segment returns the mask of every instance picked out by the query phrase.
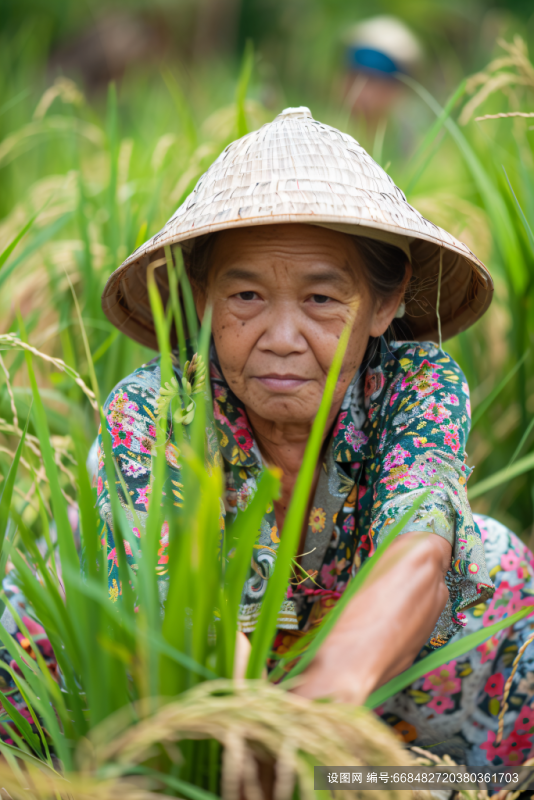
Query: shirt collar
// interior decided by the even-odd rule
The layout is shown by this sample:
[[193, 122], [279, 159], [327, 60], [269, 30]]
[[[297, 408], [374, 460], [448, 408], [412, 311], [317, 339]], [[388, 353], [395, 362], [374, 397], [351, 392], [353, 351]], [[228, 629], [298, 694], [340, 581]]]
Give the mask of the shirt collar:
[[210, 376], [213, 394], [213, 403], [215, 423], [222, 456], [228, 463], [245, 467], [260, 466], [262, 462], [261, 454], [255, 441], [252, 429], [245, 411], [240, 402], [228, 386], [224, 378], [216, 357], [212, 357], [214, 352], [213, 346], [210, 355]]
[[352, 463], [371, 457], [369, 422], [364, 405], [364, 388], [366, 373], [359, 371], [354, 377], [347, 389], [338, 415], [334, 426], [332, 447], [334, 460], [339, 463]]

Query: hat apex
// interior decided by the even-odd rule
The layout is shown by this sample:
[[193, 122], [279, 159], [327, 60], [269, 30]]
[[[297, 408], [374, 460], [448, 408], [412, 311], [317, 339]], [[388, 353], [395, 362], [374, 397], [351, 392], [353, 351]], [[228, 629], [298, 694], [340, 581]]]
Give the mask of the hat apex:
[[147, 288], [147, 270], [151, 264], [165, 305], [169, 297], [165, 247], [175, 245], [187, 247], [195, 238], [227, 229], [273, 224], [302, 223], [327, 227], [352, 235], [388, 241], [409, 253], [413, 271], [413, 291], [406, 303], [406, 321], [413, 339], [438, 341], [440, 329], [443, 340], [469, 327], [485, 312], [492, 298], [493, 284], [487, 269], [466, 245], [425, 218], [413, 208], [391, 178], [351, 136], [314, 119], [307, 107], [286, 108], [271, 122], [228, 145], [199, 180], [195, 188], [160, 231], [131, 255], [109, 278], [102, 297], [103, 309], [109, 320], [133, 339], [157, 350], [157, 342]]
[[278, 114], [274, 121], [274, 122], [279, 121], [286, 119], [313, 119], [310, 109], [304, 106], [298, 107], [288, 107]]

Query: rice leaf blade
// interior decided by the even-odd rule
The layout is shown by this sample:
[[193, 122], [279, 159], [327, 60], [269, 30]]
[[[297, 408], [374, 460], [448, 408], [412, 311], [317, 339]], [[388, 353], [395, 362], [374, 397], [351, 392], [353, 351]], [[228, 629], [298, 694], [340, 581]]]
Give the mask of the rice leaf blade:
[[525, 473], [528, 472], [534, 468], [534, 453], [531, 453], [526, 456], [518, 460], [486, 478], [481, 480], [469, 489], [468, 495], [470, 500], [473, 500]]

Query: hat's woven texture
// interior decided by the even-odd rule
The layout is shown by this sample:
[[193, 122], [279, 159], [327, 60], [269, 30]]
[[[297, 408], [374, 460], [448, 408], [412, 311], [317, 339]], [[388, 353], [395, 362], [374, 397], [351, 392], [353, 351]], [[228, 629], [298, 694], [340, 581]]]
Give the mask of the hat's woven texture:
[[[440, 255], [443, 247], [439, 314], [443, 339], [463, 330], [479, 318], [489, 305], [493, 289], [490, 274], [467, 246], [427, 220], [408, 204], [404, 195], [387, 174], [352, 137], [313, 119], [308, 109], [286, 109], [272, 122], [229, 145], [199, 180], [193, 191], [161, 230], [127, 259], [109, 278], [103, 294], [103, 308], [109, 319], [121, 330], [141, 343], [157, 348], [146, 285], [146, 272], [150, 262], [159, 261], [163, 264], [164, 246], [184, 242], [201, 235], [229, 228], [278, 223], [305, 223], [324, 226], [405, 246], [408, 242], [414, 274], [414, 290], [406, 306], [406, 320], [415, 339], [436, 339], [438, 327], [436, 309]], [[154, 270], [164, 303], [168, 292], [165, 265]]]

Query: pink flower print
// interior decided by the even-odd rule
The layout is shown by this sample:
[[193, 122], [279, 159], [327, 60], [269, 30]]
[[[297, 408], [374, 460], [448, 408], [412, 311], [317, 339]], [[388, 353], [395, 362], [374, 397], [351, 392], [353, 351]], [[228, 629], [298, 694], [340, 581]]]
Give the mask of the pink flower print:
[[402, 390], [408, 390], [415, 389], [419, 400], [431, 394], [443, 386], [438, 382], [439, 372], [439, 366], [431, 363], [425, 359], [419, 366], [417, 371], [409, 371], [402, 380], [401, 387]]
[[453, 709], [455, 704], [454, 703], [450, 696], [446, 695], [436, 694], [427, 704], [427, 708], [432, 709], [435, 713], [440, 714], [444, 713], [446, 711]]
[[148, 469], [144, 467], [141, 464], [131, 461], [124, 467], [124, 472], [128, 475], [132, 477], [137, 477], [135, 476], [141, 475], [148, 472]]
[[339, 414], [333, 431], [333, 437], [335, 438], [341, 430], [345, 429], [345, 425], [342, 424], [348, 413], [346, 411]]
[[226, 397], [223, 398], [222, 395], [218, 395], [217, 388], [215, 388], [215, 394], [213, 406], [214, 418], [224, 426], [228, 427], [230, 430], [235, 431], [235, 426], [233, 426], [227, 416], [222, 412], [221, 408], [220, 403], [225, 401]]
[[234, 421], [235, 423], [234, 432], [241, 428], [243, 428], [251, 433], [250, 425], [247, 417], [243, 409], [239, 408], [236, 408], [237, 415]]
[[413, 441], [415, 448], [434, 447], [438, 446], [435, 442], [430, 442], [424, 437], [415, 437]]
[[132, 529], [135, 536], [140, 539], [141, 538], [139, 529], [137, 527], [133, 527], [133, 529]]
[[150, 424], [149, 427], [149, 435], [153, 438], [155, 439], [157, 435], [156, 428], [154, 424]]
[[504, 753], [502, 747], [502, 743], [496, 744], [496, 732], [492, 731], [488, 731], [487, 741], [480, 745], [481, 749], [486, 751], [487, 759], [492, 764], [496, 758], [503, 760]]
[[440, 428], [445, 434], [444, 439], [444, 445], [450, 447], [452, 451], [456, 454], [460, 448], [460, 445], [458, 431], [458, 426], [453, 423], [449, 423], [448, 425], [441, 425]]
[[488, 678], [484, 687], [484, 691], [491, 697], [502, 696], [503, 691], [504, 687], [504, 677], [502, 673], [496, 673]]
[[424, 418], [437, 424], [441, 423], [446, 419], [450, 417], [450, 411], [441, 403], [435, 403], [430, 404], [426, 410], [423, 415]]
[[363, 446], [367, 443], [368, 437], [361, 430], [357, 430], [353, 422], [352, 422], [347, 426], [347, 430], [345, 432], [345, 439], [348, 444], [353, 448], [355, 452], [359, 452]]
[[167, 521], [165, 521], [162, 526], [161, 532], [162, 534], [160, 540], [160, 547], [158, 550], [158, 564], [163, 565], [168, 563], [168, 555], [167, 550], [169, 539], [169, 525]]
[[410, 453], [402, 448], [401, 444], [396, 444], [393, 449], [385, 456], [384, 463], [384, 469], [390, 471], [394, 467], [400, 466], [405, 463], [405, 459], [410, 456]]
[[499, 639], [497, 635], [495, 635], [477, 647], [476, 650], [481, 653], [481, 664], [483, 664], [490, 660], [493, 660], [496, 654], [498, 645], [499, 643]]
[[104, 489], [104, 486], [102, 478], [99, 475], [97, 483], [97, 497], [101, 495]]
[[410, 472], [402, 482], [407, 488], [411, 489], [415, 489], [422, 485], [427, 487], [430, 483], [424, 479], [418, 479], [418, 477]]
[[526, 705], [520, 711], [516, 719], [514, 726], [514, 731], [521, 736], [528, 735], [534, 732], [534, 710], [530, 707]]
[[509, 595], [515, 592], [519, 592], [519, 587], [515, 585], [511, 584], [506, 580], [501, 580], [499, 584], [496, 588], [494, 596], [494, 600], [505, 598], [507, 599]]
[[465, 402], [466, 412], [467, 415], [470, 420], [471, 417], [471, 405], [469, 397], [467, 397]]
[[448, 404], [449, 405], [455, 406], [459, 406], [459, 398], [454, 394], [450, 393], [444, 398], [444, 402]]
[[[112, 561], [112, 566], [114, 565], [118, 567], [118, 555], [116, 547], [109, 551], [108, 556], [108, 561]], [[126, 556], [131, 556], [133, 555], [131, 547], [128, 541], [124, 539], [124, 547]]]
[[144, 505], [146, 510], [148, 510], [149, 500], [148, 496], [151, 491], [151, 486], [147, 484], [147, 486], [137, 489], [138, 495], [136, 502], [136, 504], [140, 505]]
[[506, 609], [503, 605], [496, 607], [495, 606], [493, 599], [489, 607], [485, 612], [483, 616], [483, 624], [485, 627], [494, 624], [500, 620], [506, 615]]
[[252, 447], [254, 442], [252, 437], [249, 431], [245, 428], [241, 428], [234, 431], [235, 438], [238, 448], [246, 454], [248, 454]]
[[392, 394], [390, 401], [390, 407], [393, 406], [399, 395], [399, 392], [396, 392]]
[[343, 528], [344, 532], [348, 534], [354, 532], [355, 522], [355, 518], [353, 514], [349, 514], [345, 519], [343, 523]]
[[423, 691], [436, 690], [441, 695], [448, 695], [458, 693], [461, 689], [461, 679], [456, 677], [456, 660], [454, 660], [426, 674], [423, 686]]
[[[16, 708], [19, 712], [30, 724], [34, 723], [33, 717], [27, 707], [25, 707], [24, 703], [17, 703], [13, 698], [8, 696], [6, 699], [10, 704]], [[41, 639], [38, 643], [40, 648], [43, 641]], [[6, 733], [6, 729], [2, 725], [2, 730]], [[21, 670], [19, 668], [18, 672], [21, 674]], [[12, 739], [10, 743], [14, 743]], [[21, 634], [17, 634], [17, 638], [18, 636]], [[52, 650], [52, 656], [54, 655]]]
[[167, 544], [169, 540], [169, 525], [168, 521], [164, 521], [162, 525], [161, 532], [160, 544]]
[[118, 411], [122, 412], [126, 406], [128, 400], [128, 396], [126, 392], [118, 392], [114, 397], [109, 406], [109, 411]]
[[323, 564], [320, 574], [320, 580], [323, 586], [327, 589], [331, 589], [335, 585], [337, 578], [336, 561], [334, 560], [329, 564]]
[[389, 491], [393, 491], [400, 485], [406, 485], [409, 480], [409, 471], [406, 464], [395, 467], [392, 468], [388, 475], [380, 479], [380, 482], [386, 484]]
[[513, 550], [509, 550], [501, 556], [501, 567], [506, 571], [511, 571], [515, 569], [519, 566], [520, 561], [520, 557]]
[[497, 588], [490, 607], [500, 608], [503, 607], [508, 615], [521, 609], [523, 605], [528, 604], [528, 598], [523, 599], [520, 590], [523, 584], [515, 585], [510, 585], [508, 581], [501, 581]]
[[[46, 657], [50, 658], [54, 656], [54, 652], [49, 639], [44, 637], [45, 631], [44, 627], [27, 616], [22, 616], [22, 621], [31, 636], [34, 637], [38, 636], [43, 638], [38, 639], [36, 642], [39, 648]], [[17, 638], [22, 635], [18, 633]]]
[[[213, 386], [214, 398], [219, 401], [224, 403], [227, 399], [227, 389], [218, 382], [214, 382]], [[213, 364], [211, 371], [213, 377]]]
[[488, 759], [493, 762], [495, 758], [500, 758], [505, 766], [520, 765], [524, 759], [523, 750], [530, 751], [531, 747], [531, 741], [529, 736], [521, 735], [514, 731], [499, 744], [495, 743], [496, 735], [495, 731], [489, 731], [487, 741], [480, 745], [481, 749], [486, 750]]
[[113, 438], [112, 447], [116, 448], [122, 445], [128, 448], [131, 446], [132, 434], [131, 432], [123, 430], [122, 424], [119, 424], [112, 427], [111, 432]]
[[521, 556], [517, 554], [514, 550], [510, 550], [501, 556], [501, 566], [504, 571], [516, 571], [517, 577], [521, 579], [523, 578], [523, 566], [521, 562]]

